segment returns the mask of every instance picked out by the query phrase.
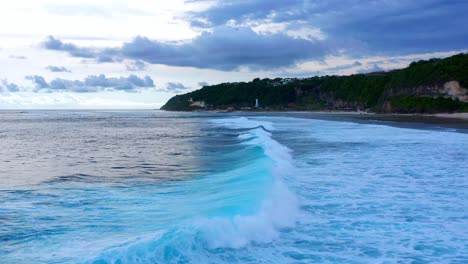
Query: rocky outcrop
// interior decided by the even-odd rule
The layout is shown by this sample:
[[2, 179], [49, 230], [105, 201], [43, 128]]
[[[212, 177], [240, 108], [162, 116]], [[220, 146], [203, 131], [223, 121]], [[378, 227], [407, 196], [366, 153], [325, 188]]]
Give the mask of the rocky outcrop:
[[445, 83], [442, 91], [441, 92], [447, 96], [451, 97], [453, 99], [457, 99], [460, 101], [464, 102], [468, 102], [468, 89], [466, 88], [461, 87], [459, 82], [457, 81], [451, 81]]
[[392, 113], [392, 106], [390, 101], [385, 101], [383, 105], [383, 109], [382, 107], [383, 113]]
[[418, 96], [438, 97], [440, 96], [448, 98], [457, 99], [463, 102], [468, 102], [468, 89], [462, 87], [458, 81], [450, 81], [448, 82], [437, 82], [430, 85], [424, 85], [407, 88], [403, 88], [387, 89], [385, 92], [385, 97], [397, 96], [407, 94]]

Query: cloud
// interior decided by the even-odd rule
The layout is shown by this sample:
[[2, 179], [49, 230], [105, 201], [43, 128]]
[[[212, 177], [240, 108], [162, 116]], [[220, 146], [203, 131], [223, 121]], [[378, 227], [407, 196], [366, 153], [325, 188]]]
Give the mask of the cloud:
[[114, 48], [97, 49], [95, 48], [78, 47], [77, 45], [70, 43], [65, 43], [58, 39], [52, 36], [48, 36], [41, 44], [42, 47], [49, 50], [60, 51], [65, 52], [74, 57], [89, 59], [95, 59], [98, 63], [118, 62], [123, 61], [119, 55], [119, 50]]
[[198, 86], [202, 87], [207, 86], [209, 86], [209, 83], [204, 81], [200, 82], [198, 82]]
[[160, 89], [160, 91], [169, 92], [177, 93], [180, 92], [185, 91], [191, 88], [187, 87], [181, 83], [177, 82], [169, 82], [165, 85], [167, 86], [163, 89]]
[[35, 75], [31, 76], [26, 76], [26, 79], [33, 81], [35, 84], [34, 92], [67, 92], [86, 93], [104, 91], [114, 91], [137, 92], [143, 88], [150, 88], [155, 87], [154, 81], [148, 76], [141, 78], [135, 75], [131, 75], [127, 77], [107, 77], [103, 74], [99, 75], [91, 75], [82, 80], [70, 80], [59, 78], [54, 79], [48, 83], [42, 76]]
[[172, 66], [190, 67], [221, 70], [227, 71], [238, 70], [242, 67], [246, 67], [252, 70], [272, 69], [291, 66], [303, 61], [312, 59], [321, 60], [331, 49], [326, 43], [293, 37], [281, 33], [267, 34], [260, 34], [247, 27], [235, 28], [227, 26], [214, 28], [211, 32], [206, 31], [191, 41], [184, 43], [169, 43], [152, 40], [145, 37], [139, 36], [126, 43], [120, 48], [95, 49], [78, 47], [73, 44], [63, 42], [50, 36], [43, 44], [46, 49], [68, 52], [71, 56], [93, 58], [99, 61], [103, 57], [107, 57], [111, 61], [120, 61], [124, 58], [154, 64], [162, 64]]
[[137, 61], [132, 61], [126, 64], [126, 69], [129, 71], [144, 71], [146, 68], [146, 64], [143, 62], [139, 60], [135, 60]]
[[52, 72], [71, 72], [70, 70], [62, 66], [63, 67], [49, 65], [49, 66], [46, 67], [46, 69]]
[[53, 108], [66, 109], [107, 109], [111, 108], [116, 109], [152, 109], [159, 108], [160, 104], [157, 102], [140, 102], [128, 97], [123, 97], [113, 98], [106, 93], [96, 94], [83, 94], [61, 93], [42, 93], [32, 96], [29, 94], [5, 94], [4, 96], [0, 96], [0, 108], [9, 109], [49, 109]]
[[[205, 10], [198, 12], [191, 12], [191, 22], [193, 26], [208, 27], [223, 25], [229, 22], [234, 21], [239, 23], [246, 20], [264, 19], [274, 14], [284, 15], [283, 14], [288, 12], [291, 16], [298, 15], [304, 9], [303, 5], [305, 1], [299, 0], [278, 1], [264, 0], [250, 0], [248, 1], [216, 1], [216, 4]], [[204, 0], [195, 0], [191, 2], [207, 2]]]
[[328, 67], [325, 71], [333, 72], [336, 71], [344, 70], [361, 66], [364, 65], [361, 62], [357, 61], [353, 62], [355, 63], [350, 64], [340, 65], [335, 67], [329, 68]]
[[36, 85], [36, 89], [40, 90], [41, 89], [45, 89], [50, 88], [50, 86], [45, 80], [42, 76], [36, 75], [32, 75], [30, 76], [26, 76], [25, 79], [30, 80]]
[[28, 58], [26, 56], [18, 55], [10, 55], [9, 58], [12, 59], [24, 60]]
[[[307, 25], [311, 28], [319, 28], [334, 43], [344, 49], [349, 53], [359, 55], [373, 53], [400, 54], [400, 55], [418, 52], [429, 52], [465, 49], [468, 42], [468, 27], [461, 26], [468, 24], [468, 17], [465, 12], [468, 8], [468, 1], [429, 0], [413, 1], [396, 0], [392, 1], [382, 0], [369, 0], [365, 1], [347, 0], [314, 1], [304, 0], [274, 1], [267, 0], [227, 1], [217, 0], [214, 5], [204, 10], [191, 13], [189, 17], [193, 26], [208, 28], [229, 24], [242, 25], [267, 22], [272, 23], [286, 23], [290, 25]], [[195, 0], [191, 2], [206, 2]]]
[[88, 16], [106, 17], [120, 15], [127, 15], [146, 16], [155, 15], [147, 11], [131, 8], [127, 6], [122, 6], [121, 4], [117, 4], [113, 6], [98, 4], [94, 5], [90, 4], [73, 4], [68, 3], [64, 4], [52, 4], [46, 6], [46, 11], [52, 14], [62, 15], [67, 16]]
[[370, 63], [365, 67], [367, 68], [358, 71], [358, 73], [366, 74], [367, 73], [384, 72], [385, 70], [376, 63]]
[[131, 42], [124, 44], [121, 50], [124, 57], [142, 60], [149, 63], [200, 68], [208, 68], [227, 71], [237, 70], [241, 67], [247, 67], [253, 70], [270, 69], [291, 66], [305, 59], [321, 59], [326, 54], [327, 46], [319, 42], [312, 42], [304, 39], [294, 38], [280, 33], [260, 35], [249, 28], [218, 27], [211, 32], [204, 32], [198, 37], [188, 43], [181, 44], [165, 43], [150, 40], [144, 37], [137, 37]]
[[126, 65], [128, 71], [138, 71], [144, 69], [145, 64], [159, 64], [180, 67], [189, 67], [227, 71], [247, 70], [283, 70], [303, 62], [322, 61], [328, 56], [340, 55], [360, 59], [372, 56], [400, 56], [418, 53], [440, 52], [466, 49], [468, 41], [468, 27], [460, 26], [468, 24], [468, 16], [464, 15], [468, 7], [468, 1], [423, 0], [419, 1], [387, 0], [334, 0], [324, 1], [294, 0], [282, 1], [258, 0], [220, 1], [192, 0], [191, 2], [204, 2], [208, 8], [187, 13], [186, 19], [203, 32], [189, 41], [181, 42], [166, 42], [150, 39], [144, 36], [138, 36], [119, 47], [100, 48], [79, 46], [50, 36], [42, 44], [45, 49], [65, 52], [74, 57], [93, 59], [100, 63], [121, 62], [125, 60], [134, 61]]
[[0, 87], [0, 93], [6, 93], [10, 92], [15, 93], [13, 92], [18, 92], [20, 91], [20, 87], [16, 84], [12, 83], [10, 83], [6, 80], [1, 80]]
[[95, 52], [93, 50], [86, 48], [80, 48], [73, 44], [69, 43], [64, 43], [60, 40], [55, 38], [52, 36], [48, 36], [47, 38], [42, 44], [43, 47], [49, 50], [63, 51], [69, 53], [71, 56], [83, 58], [95, 58], [96, 56]]

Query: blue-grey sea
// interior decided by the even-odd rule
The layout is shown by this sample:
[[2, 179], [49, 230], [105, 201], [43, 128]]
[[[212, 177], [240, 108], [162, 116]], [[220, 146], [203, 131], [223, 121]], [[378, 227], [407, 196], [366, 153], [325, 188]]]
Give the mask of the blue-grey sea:
[[0, 115], [0, 264], [37, 263], [468, 263], [468, 136], [466, 132], [442, 128], [398, 127], [392, 123], [345, 120], [322, 120], [294, 114], [239, 114], [177, 113], [158, 111], [2, 111]]

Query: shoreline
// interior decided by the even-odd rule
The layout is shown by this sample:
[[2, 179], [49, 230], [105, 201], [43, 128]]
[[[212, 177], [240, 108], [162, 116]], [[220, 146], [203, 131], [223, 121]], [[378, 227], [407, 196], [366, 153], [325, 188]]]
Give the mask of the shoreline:
[[441, 113], [428, 115], [431, 116], [443, 118], [454, 118], [458, 119], [467, 120], [468, 122], [468, 112], [465, 112], [461, 113]]
[[451, 119], [456, 119], [462, 121], [468, 122], [468, 112], [452, 113], [442, 113], [426, 114], [410, 113], [406, 114], [398, 113], [388, 113], [384, 114], [360, 111], [332, 111], [334, 110], [326, 111], [253, 111], [237, 110], [233, 111], [217, 110], [207, 110], [205, 111], [186, 111], [189, 112], [224, 113], [252, 113], [259, 114], [263, 113], [268, 114], [306, 114], [329, 115], [358, 116], [365, 116], [383, 118], [387, 117], [391, 117], [395, 118], [400, 117], [406, 119], [426, 119], [430, 118]]
[[359, 123], [384, 124], [399, 127], [423, 129], [439, 129], [443, 128], [454, 129], [459, 132], [468, 133], [468, 112], [458, 113], [415, 114], [384, 114], [364, 112], [348, 111], [241, 111], [226, 111], [210, 110], [208, 111], [195, 111], [193, 112], [208, 113], [231, 114], [256, 115], [260, 114], [267, 115], [275, 115], [294, 116], [302, 118], [307, 118], [323, 120], [356, 122]]

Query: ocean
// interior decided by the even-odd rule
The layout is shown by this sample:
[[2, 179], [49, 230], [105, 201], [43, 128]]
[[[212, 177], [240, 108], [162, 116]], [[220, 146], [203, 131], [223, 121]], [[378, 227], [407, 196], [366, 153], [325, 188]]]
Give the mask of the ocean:
[[468, 132], [434, 127], [398, 126], [393, 123], [317, 119], [307, 115], [281, 114], [240, 114], [178, 113], [158, 111], [1, 111], [0, 116], [0, 263], [314, 263], [468, 263]]

